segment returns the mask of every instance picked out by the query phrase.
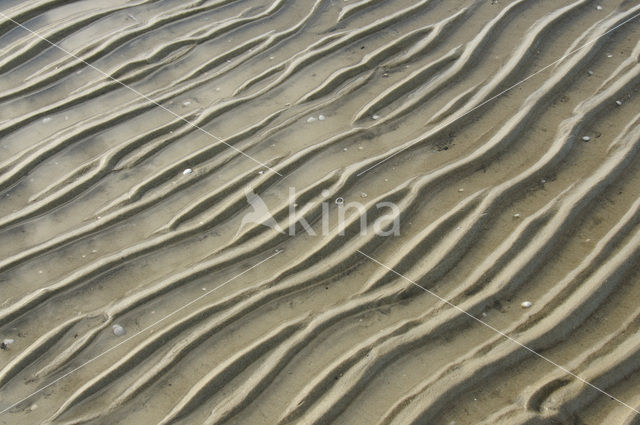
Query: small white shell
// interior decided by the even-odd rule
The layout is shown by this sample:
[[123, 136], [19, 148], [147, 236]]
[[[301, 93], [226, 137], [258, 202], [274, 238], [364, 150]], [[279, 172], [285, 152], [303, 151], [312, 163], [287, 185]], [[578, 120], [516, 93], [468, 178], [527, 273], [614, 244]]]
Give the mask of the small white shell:
[[597, 10], [601, 10], [604, 8], [600, 5], [597, 5], [596, 8]]
[[114, 335], [118, 336], [122, 336], [126, 334], [125, 328], [118, 324], [114, 324], [112, 327], [112, 332], [113, 330]]
[[582, 139], [584, 141], [589, 141], [591, 140], [590, 136], [583, 136]]
[[380, 118], [380, 115], [376, 114], [375, 113], [372, 117], [373, 120], [376, 120]]
[[525, 301], [521, 303], [521, 307], [524, 308], [528, 308], [532, 306], [532, 302], [528, 301]]
[[616, 105], [620, 106], [622, 105], [622, 101], [618, 100], [614, 103], [616, 103]]
[[190, 168], [188, 168], [183, 171], [183, 175], [188, 175], [192, 173], [194, 171]]
[[517, 219], [518, 218], [520, 218], [520, 214], [518, 213], [516, 213], [512, 216]]
[[314, 117], [309, 117], [307, 120], [308, 123], [315, 122], [317, 119]]
[[318, 119], [321, 121], [323, 121], [327, 118], [323, 115], [321, 113], [318, 117]]

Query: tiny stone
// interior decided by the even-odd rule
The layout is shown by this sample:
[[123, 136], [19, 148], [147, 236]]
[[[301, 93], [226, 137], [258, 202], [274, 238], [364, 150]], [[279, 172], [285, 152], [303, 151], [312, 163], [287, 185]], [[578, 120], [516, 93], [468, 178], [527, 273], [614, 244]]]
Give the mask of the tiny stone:
[[15, 340], [11, 338], [7, 338], [2, 341], [2, 343], [6, 346], [13, 344], [15, 341]]
[[115, 324], [112, 326], [112, 330], [115, 336], [122, 336], [126, 333], [124, 328], [120, 325], [119, 324]]
[[381, 117], [377, 114], [374, 114], [372, 117], [373, 120], [376, 120], [380, 118]]
[[183, 101], [183, 106], [189, 106], [191, 103], [191, 101], [185, 101], [184, 103]]
[[458, 191], [458, 192], [462, 192], [465, 190], [463, 188], [459, 188]]
[[318, 119], [321, 121], [323, 121], [327, 118], [323, 115], [321, 113], [318, 117]]
[[542, 184], [545, 184], [546, 182], [545, 178], [544, 180], [543, 178], [541, 181]]
[[525, 301], [521, 303], [521, 306], [524, 308], [528, 308], [532, 306], [532, 303], [529, 301]]
[[611, 54], [607, 54], [608, 59], [609, 58], [613, 57], [613, 55]]
[[359, 150], [363, 150], [363, 147], [361, 146], [358, 147]]
[[308, 123], [315, 122], [316, 120], [316, 118], [314, 117], [309, 117], [307, 120]]
[[520, 215], [521, 214], [517, 213], [512, 216], [515, 218], [520, 218]]
[[192, 173], [193, 171], [192, 169], [188, 168], [183, 171], [183, 175], [188, 175]]
[[50, 117], [47, 117], [43, 118], [42, 122], [45, 123], [47, 123], [51, 121], [53, 119]]
[[601, 10], [604, 8], [600, 5], [597, 5], [596, 8], [597, 10]]
[[363, 192], [361, 192], [360, 196], [363, 198], [367, 198], [368, 194], [367, 196], [367, 193]]
[[258, 173], [259, 175], [263, 175], [264, 173], [263, 169], [262, 171], [261, 169]]
[[38, 407], [38, 405], [34, 403], [34, 404], [31, 405], [29, 409], [31, 411], [33, 411], [37, 409]]
[[616, 105], [621, 106], [622, 105], [622, 101], [618, 100], [616, 101]]
[[588, 75], [593, 75], [593, 71], [591, 70], [589, 70], [587, 71]]
[[343, 151], [346, 151], [344, 152], [348, 151], [348, 148], [344, 147], [346, 148], [343, 148]]
[[584, 136], [583, 135], [582, 140], [586, 142], [591, 140], [590, 136]]

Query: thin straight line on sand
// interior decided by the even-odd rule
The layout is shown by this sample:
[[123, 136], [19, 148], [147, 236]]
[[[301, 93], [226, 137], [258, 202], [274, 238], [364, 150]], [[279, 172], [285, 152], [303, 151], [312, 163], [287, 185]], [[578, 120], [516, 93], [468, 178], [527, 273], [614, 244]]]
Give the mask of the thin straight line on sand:
[[116, 78], [110, 75], [93, 65], [75, 55], [54, 42], [49, 40], [37, 32], [30, 29], [1, 12], [0, 15], [1, 16], [10, 21], [16, 25], [32, 34], [71, 57], [81, 62], [105, 76], [109, 79], [121, 85], [141, 97], [157, 106], [191, 126], [197, 129], [246, 157], [280, 176], [283, 176], [278, 172], [264, 163], [256, 159], [237, 148], [227, 143], [219, 137], [180, 115], [174, 112], [142, 93]]
[[239, 277], [274, 257], [280, 254], [283, 250], [277, 250], [275, 253], [264, 259], [247, 269], [236, 275], [212, 289], [194, 299], [160, 319], [149, 325], [139, 331], [103, 352], [88, 360], [77, 367], [64, 374], [46, 385], [0, 411], [0, 415], [5, 413], [16, 406], [53, 385], [68, 376], [101, 357], [160, 323], [171, 317], [190, 306]]
[[[582, 49], [594, 43], [601, 38], [636, 18], [640, 16], [640, 12], [592, 40], [573, 50], [520, 81], [507, 88], [486, 100], [477, 105], [456, 119], [460, 119], [477, 109], [499, 97], [549, 68], [555, 65]], [[398, 151], [361, 172], [356, 175], [358, 177], [387, 161], [409, 148], [410, 146], [407, 147]]]
[[360, 254], [379, 265], [426, 292], [446, 304], [500, 335], [505, 338], [523, 348], [536, 356], [552, 365], [606, 396], [616, 401], [625, 407], [640, 415], [640, 411], [628, 404], [622, 401], [606, 391], [598, 387], [581, 377], [543, 355], [484, 321], [478, 318], [456, 305], [432, 291], [422, 286], [400, 273], [372, 257], [359, 250], [356, 251]]

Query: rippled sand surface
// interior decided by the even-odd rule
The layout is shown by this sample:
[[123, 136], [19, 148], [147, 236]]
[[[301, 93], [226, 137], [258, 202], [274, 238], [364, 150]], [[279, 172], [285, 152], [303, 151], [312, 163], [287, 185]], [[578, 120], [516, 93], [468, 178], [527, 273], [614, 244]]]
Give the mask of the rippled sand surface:
[[[471, 0], [5, 0], [0, 2], [0, 341], [0, 423], [5, 424], [451, 424], [636, 424], [640, 419], [640, 13], [639, 0]], [[383, 234], [373, 228], [385, 217], [399, 224], [399, 234]]]

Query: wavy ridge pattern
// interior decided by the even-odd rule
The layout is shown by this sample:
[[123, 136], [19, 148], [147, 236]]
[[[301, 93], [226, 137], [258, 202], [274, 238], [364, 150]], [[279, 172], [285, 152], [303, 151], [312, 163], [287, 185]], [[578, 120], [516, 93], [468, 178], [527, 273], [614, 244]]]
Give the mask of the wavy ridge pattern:
[[[69, 2], [38, 0], [3, 9], [0, 24], [0, 241], [0, 337], [10, 342], [0, 352], [0, 423], [321, 424], [429, 424], [637, 423], [637, 413], [436, 299], [397, 274], [423, 286], [631, 406], [639, 406], [637, 372], [640, 367], [639, 311], [640, 217], [640, 99], [640, 5], [626, 0], [599, 6], [588, 0], [487, 2], [455, 1], [354, 0], [349, 2], [232, 0]], [[252, 194], [260, 195], [281, 232], [259, 223], [245, 223]], [[400, 234], [381, 236], [375, 226], [390, 230], [393, 219], [400, 223]], [[340, 197], [348, 207], [342, 226], [338, 225]], [[16, 22], [61, 46], [68, 54], [20, 27]], [[243, 274], [275, 251], [282, 254]], [[360, 252], [373, 256], [393, 271], [367, 260]], [[115, 333], [122, 326], [130, 340]]]

